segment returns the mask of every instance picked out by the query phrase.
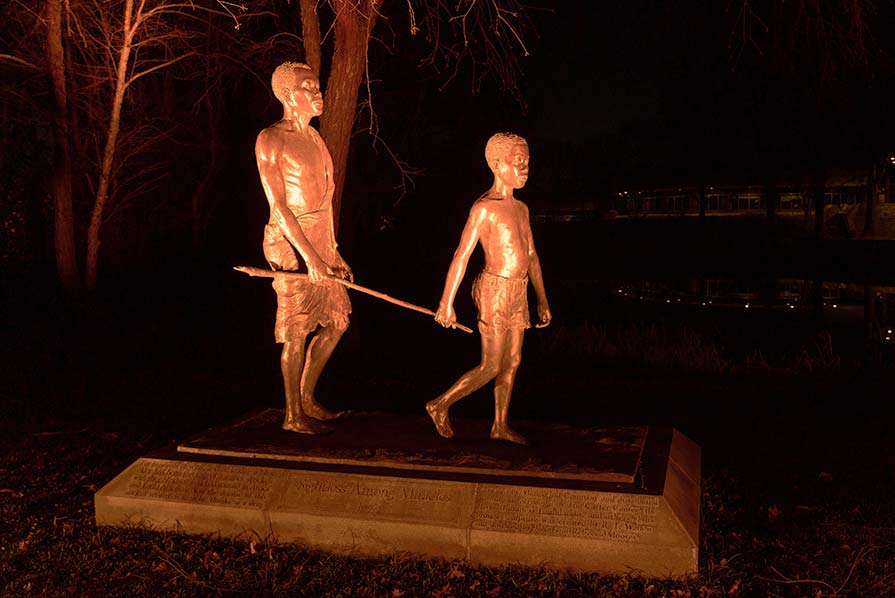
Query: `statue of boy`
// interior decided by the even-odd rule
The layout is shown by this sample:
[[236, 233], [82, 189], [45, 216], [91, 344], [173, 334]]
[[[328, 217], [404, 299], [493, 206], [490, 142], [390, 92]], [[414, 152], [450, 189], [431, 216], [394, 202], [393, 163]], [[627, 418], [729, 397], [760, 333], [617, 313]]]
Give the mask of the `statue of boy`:
[[[328, 410], [316, 401], [314, 394], [319, 376], [348, 325], [351, 307], [345, 288], [327, 277], [336, 276], [353, 281], [352, 272], [337, 250], [334, 230], [332, 200], [334, 187], [332, 159], [324, 141], [310, 123], [311, 119], [323, 113], [323, 99], [317, 76], [307, 64], [286, 61], [274, 71], [271, 82], [274, 94], [284, 106], [283, 119], [262, 131], [257, 138], [255, 150], [259, 174], [270, 208], [270, 219], [264, 230], [263, 251], [273, 270], [296, 271], [300, 268], [299, 255], [307, 270], [307, 279], [275, 278], [273, 284], [278, 302], [275, 329], [276, 342], [283, 343], [281, 364], [286, 400], [285, 430], [308, 434], [319, 434], [330, 430], [321, 420], [332, 420], [343, 414]], [[306, 337], [320, 327], [305, 351]]]
[[513, 196], [514, 190], [523, 187], [528, 178], [529, 154], [527, 143], [522, 137], [509, 133], [497, 133], [486, 143], [485, 158], [495, 177], [492, 187], [474, 203], [449, 268], [443, 293], [435, 318], [442, 326], [449, 327], [456, 323], [453, 302], [466, 269], [469, 258], [477, 243], [481, 243], [485, 256], [484, 270], [475, 279], [472, 292], [478, 311], [478, 325], [481, 336], [481, 361], [478, 366], [462, 375], [444, 394], [426, 404], [426, 408], [440, 435], [446, 438], [454, 436], [447, 413], [451, 405], [494, 379], [495, 415], [490, 437], [525, 445], [525, 439], [508, 425], [507, 417], [515, 375], [520, 364], [524, 330], [530, 327], [527, 297], [527, 284], [531, 280], [538, 302], [539, 328], [547, 326], [552, 318], [545, 291], [539, 258], [534, 245], [527, 206]]

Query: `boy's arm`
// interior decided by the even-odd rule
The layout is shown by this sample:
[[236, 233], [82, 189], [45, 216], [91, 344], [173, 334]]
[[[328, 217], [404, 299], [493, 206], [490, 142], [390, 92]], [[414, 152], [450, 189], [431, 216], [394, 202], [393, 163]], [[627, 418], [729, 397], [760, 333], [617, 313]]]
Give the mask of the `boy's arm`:
[[318, 255], [304, 234], [297, 219], [286, 204], [284, 180], [279, 166], [278, 157], [282, 150], [281, 143], [270, 130], [264, 130], [257, 138], [255, 150], [259, 174], [274, 220], [287, 239], [299, 253], [307, 265], [309, 278], [313, 283], [321, 280], [333, 273]]
[[538, 302], [538, 311], [539, 321], [535, 328], [542, 328], [548, 326], [552, 319], [552, 316], [547, 299], [539, 257], [536, 250], [529, 222], [528, 208], [525, 206], [526, 232], [529, 250], [529, 265], [528, 274]]
[[451, 327], [456, 321], [456, 315], [453, 309], [453, 303], [460, 284], [464, 276], [468, 260], [478, 241], [486, 212], [478, 201], [471, 210], [449, 268], [443, 292], [435, 318], [438, 323], [446, 327]]

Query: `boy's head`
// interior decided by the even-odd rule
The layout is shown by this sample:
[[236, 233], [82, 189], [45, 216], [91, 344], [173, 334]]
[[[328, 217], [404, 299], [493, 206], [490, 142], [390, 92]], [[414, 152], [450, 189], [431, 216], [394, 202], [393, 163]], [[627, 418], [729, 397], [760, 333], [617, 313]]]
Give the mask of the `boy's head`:
[[489, 167], [497, 178], [502, 180], [513, 188], [521, 188], [527, 180], [528, 176], [529, 151], [526, 140], [520, 136], [509, 132], [502, 132], [494, 135], [488, 140], [485, 149], [485, 156]]

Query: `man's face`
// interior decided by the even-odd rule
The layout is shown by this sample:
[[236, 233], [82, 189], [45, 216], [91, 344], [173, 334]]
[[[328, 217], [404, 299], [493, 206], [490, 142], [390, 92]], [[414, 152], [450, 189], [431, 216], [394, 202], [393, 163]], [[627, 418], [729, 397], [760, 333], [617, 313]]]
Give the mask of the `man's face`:
[[298, 112], [312, 116], [320, 116], [323, 112], [324, 103], [322, 94], [317, 77], [311, 71], [303, 70], [295, 70], [295, 82], [288, 95], [290, 102]]
[[529, 151], [526, 143], [515, 143], [507, 153], [506, 157], [499, 160], [495, 172], [498, 178], [508, 186], [514, 189], [522, 188], [525, 184], [528, 178], [529, 162]]

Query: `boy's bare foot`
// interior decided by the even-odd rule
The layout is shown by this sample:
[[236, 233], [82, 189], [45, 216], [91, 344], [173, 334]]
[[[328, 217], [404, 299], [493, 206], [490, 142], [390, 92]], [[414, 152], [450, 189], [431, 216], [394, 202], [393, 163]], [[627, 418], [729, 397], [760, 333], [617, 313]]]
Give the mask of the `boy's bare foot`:
[[455, 437], [451, 427], [448, 415], [447, 410], [442, 411], [437, 408], [437, 399], [426, 403], [426, 409], [434, 424], [439, 435], [445, 438], [450, 438]]
[[297, 417], [287, 418], [282, 425], [283, 430], [291, 431], [303, 434], [323, 434], [331, 432], [332, 428], [316, 419], [305, 415]]
[[312, 398], [302, 400], [302, 409], [304, 414], [318, 420], [325, 421], [330, 421], [338, 419], [348, 414], [350, 411], [340, 411], [336, 412], [329, 410]]
[[491, 439], [503, 440], [521, 445], [527, 445], [527, 442], [525, 438], [513, 430], [507, 425], [499, 425], [495, 423], [492, 427], [490, 435]]

